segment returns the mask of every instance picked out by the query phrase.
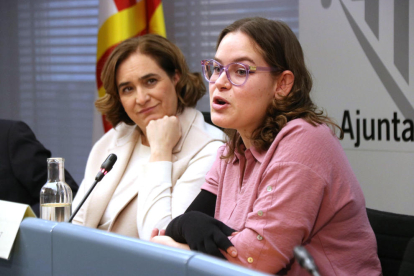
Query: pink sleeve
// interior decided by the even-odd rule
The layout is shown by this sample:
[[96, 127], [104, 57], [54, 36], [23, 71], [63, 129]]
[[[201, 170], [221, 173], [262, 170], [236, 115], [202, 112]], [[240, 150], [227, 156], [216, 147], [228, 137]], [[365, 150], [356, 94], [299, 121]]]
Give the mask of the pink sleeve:
[[216, 158], [211, 168], [207, 174], [205, 178], [205, 183], [202, 185], [201, 189], [208, 191], [216, 195], [217, 195], [218, 191], [218, 186], [220, 178], [221, 164], [222, 159], [219, 158], [223, 155], [224, 148], [225, 150], [225, 145], [224, 145], [219, 148], [217, 153]]
[[288, 265], [293, 256], [293, 248], [301, 244], [310, 237], [324, 195], [325, 181], [308, 167], [298, 163], [289, 162], [276, 163], [267, 170], [258, 189], [257, 198], [253, 206], [253, 211], [248, 214], [245, 226], [236, 236], [230, 238], [238, 252], [238, 257], [234, 258], [221, 251], [230, 262], [237, 263], [250, 268], [274, 274]]

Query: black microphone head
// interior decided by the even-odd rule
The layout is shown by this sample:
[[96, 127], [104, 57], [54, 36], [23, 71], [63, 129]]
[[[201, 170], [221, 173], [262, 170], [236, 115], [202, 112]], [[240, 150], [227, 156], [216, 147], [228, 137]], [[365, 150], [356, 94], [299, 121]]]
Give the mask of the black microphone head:
[[107, 172], [109, 172], [112, 168], [114, 164], [117, 160], [117, 156], [114, 154], [110, 154], [102, 164], [101, 167], [101, 169], [103, 169]]

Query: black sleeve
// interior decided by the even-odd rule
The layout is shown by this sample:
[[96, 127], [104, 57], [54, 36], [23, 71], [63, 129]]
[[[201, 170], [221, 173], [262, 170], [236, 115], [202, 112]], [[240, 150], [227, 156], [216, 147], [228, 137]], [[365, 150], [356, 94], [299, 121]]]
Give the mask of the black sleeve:
[[34, 200], [35, 202], [39, 202], [39, 194], [42, 186], [46, 183], [47, 177], [47, 158], [51, 157], [51, 152], [44, 147], [36, 138], [30, 127], [23, 122], [16, 122], [12, 127], [9, 134], [9, 158], [11, 161], [13, 173], [16, 178], [26, 189]]
[[216, 195], [210, 192], [205, 190], [201, 190], [199, 194], [190, 205], [185, 212], [186, 213], [192, 211], [198, 211], [206, 214], [212, 217], [214, 217], [217, 197]]
[[[201, 190], [201, 191], [198, 195], [193, 201], [187, 209], [184, 214], [188, 213], [192, 211], [198, 211], [204, 213], [209, 216], [214, 217], [216, 201], [217, 197], [216, 195], [212, 193], [205, 190]], [[186, 242], [182, 235], [181, 231], [183, 220], [181, 219], [182, 215], [173, 219], [169, 224], [166, 229], [166, 235], [171, 236], [176, 242], [186, 243]]]
[[221, 258], [225, 259], [224, 256], [220, 253], [219, 248], [224, 250], [233, 245], [228, 238], [235, 230], [222, 223], [214, 218], [215, 208], [217, 196], [210, 192], [202, 190], [188, 208], [185, 213], [173, 219], [166, 228], [166, 235], [169, 236], [179, 243], [187, 243], [191, 249], [212, 255]]
[[[42, 187], [47, 181], [47, 158], [51, 158], [51, 152], [42, 145], [36, 138], [29, 126], [23, 122], [16, 122], [10, 130], [9, 139], [9, 157], [11, 161], [13, 173], [16, 178], [27, 190], [33, 199], [31, 205], [36, 205], [35, 207], [37, 210], [39, 201], [40, 191]], [[74, 192], [78, 191], [78, 186], [69, 173], [65, 169], [65, 180]]]
[[226, 250], [233, 245], [228, 237], [236, 231], [223, 223], [206, 214], [199, 211], [189, 211], [173, 219], [167, 227], [166, 231], [166, 235], [169, 236], [176, 241], [180, 243], [187, 243], [190, 249], [198, 251], [221, 258], [226, 259], [221, 253], [219, 249]]

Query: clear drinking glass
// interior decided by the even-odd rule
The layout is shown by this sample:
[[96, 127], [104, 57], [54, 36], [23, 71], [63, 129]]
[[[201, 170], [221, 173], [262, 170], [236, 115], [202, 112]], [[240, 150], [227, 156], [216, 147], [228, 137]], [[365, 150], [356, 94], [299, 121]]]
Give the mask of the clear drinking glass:
[[72, 193], [70, 186], [65, 181], [64, 158], [47, 158], [48, 178], [46, 184], [42, 188], [40, 194], [40, 218], [42, 219], [60, 222], [68, 221], [71, 215]]

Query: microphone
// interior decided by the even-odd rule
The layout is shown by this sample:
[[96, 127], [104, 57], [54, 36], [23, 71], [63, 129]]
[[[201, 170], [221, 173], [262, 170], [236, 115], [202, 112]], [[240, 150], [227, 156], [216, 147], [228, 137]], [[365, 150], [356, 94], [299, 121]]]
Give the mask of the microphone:
[[294, 249], [294, 255], [300, 266], [306, 270], [313, 276], [320, 276], [318, 269], [312, 257], [306, 249], [302, 246], [296, 246]]
[[110, 154], [102, 164], [100, 170], [96, 176], [95, 179], [97, 182], [101, 181], [104, 176], [111, 170], [114, 164], [117, 160], [117, 156], [114, 154]]
[[94, 182], [90, 188], [87, 192], [75, 211], [74, 212], [69, 219], [68, 222], [71, 223], [73, 219], [92, 191], [97, 184], [97, 183], [101, 181], [106, 174], [111, 170], [114, 164], [117, 160], [117, 156], [114, 154], [110, 154], [102, 164], [100, 170], [96, 176]]

